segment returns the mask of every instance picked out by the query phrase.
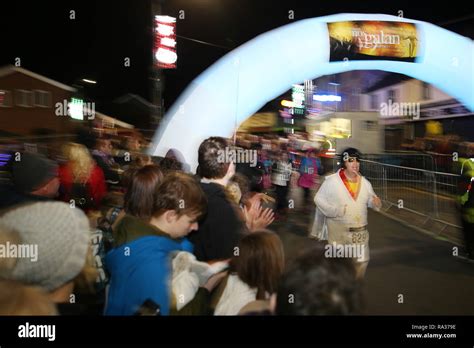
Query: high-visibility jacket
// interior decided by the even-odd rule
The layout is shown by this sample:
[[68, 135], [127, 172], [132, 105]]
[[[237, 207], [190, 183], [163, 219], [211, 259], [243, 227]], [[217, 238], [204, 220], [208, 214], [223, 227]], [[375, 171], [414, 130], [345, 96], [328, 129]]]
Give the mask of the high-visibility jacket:
[[462, 218], [469, 223], [474, 223], [474, 158], [460, 158], [459, 160], [461, 177], [460, 182], [460, 191], [456, 201], [461, 205], [462, 211]]

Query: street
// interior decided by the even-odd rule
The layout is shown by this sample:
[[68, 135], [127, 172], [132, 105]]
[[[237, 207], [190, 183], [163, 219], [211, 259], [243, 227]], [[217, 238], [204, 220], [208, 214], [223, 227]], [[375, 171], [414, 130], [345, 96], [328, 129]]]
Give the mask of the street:
[[[472, 315], [474, 311], [474, 302], [472, 298], [474, 291], [474, 264], [462, 258], [453, 256], [453, 245], [445, 241], [439, 240], [410, 228], [383, 215], [369, 210], [369, 222], [371, 257], [365, 279], [366, 315]], [[306, 236], [309, 225], [313, 218], [313, 213], [307, 214], [295, 210], [289, 217], [287, 221], [274, 223], [271, 228], [277, 231], [283, 241], [287, 259], [289, 259], [305, 246], [312, 242]]]

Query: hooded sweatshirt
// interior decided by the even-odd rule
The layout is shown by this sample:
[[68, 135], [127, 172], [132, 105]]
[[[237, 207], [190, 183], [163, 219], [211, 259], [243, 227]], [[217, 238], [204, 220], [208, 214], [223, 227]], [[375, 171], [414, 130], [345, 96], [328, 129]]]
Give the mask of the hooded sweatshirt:
[[168, 315], [170, 310], [171, 278], [171, 253], [178, 251], [193, 251], [192, 245], [186, 238], [174, 239], [157, 228], [137, 218], [127, 215], [121, 220], [116, 229], [115, 246], [106, 256], [106, 266], [110, 274], [110, 283], [105, 311], [105, 315], [133, 315], [146, 300], [150, 299], [160, 306], [160, 315]]

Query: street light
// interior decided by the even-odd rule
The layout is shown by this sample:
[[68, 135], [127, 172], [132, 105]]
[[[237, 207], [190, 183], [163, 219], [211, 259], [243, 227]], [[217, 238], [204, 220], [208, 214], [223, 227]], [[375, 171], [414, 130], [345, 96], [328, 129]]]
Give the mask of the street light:
[[82, 81], [88, 83], [92, 84], [96, 84], [97, 82], [93, 80], [86, 79], [82, 79]]

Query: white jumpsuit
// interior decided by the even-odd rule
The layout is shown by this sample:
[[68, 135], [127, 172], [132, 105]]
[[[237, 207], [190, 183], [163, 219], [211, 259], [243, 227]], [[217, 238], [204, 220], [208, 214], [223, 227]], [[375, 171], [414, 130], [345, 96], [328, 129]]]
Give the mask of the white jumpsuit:
[[[326, 240], [331, 244], [344, 244], [363, 245], [364, 255], [356, 260], [359, 262], [366, 262], [370, 259], [369, 252], [369, 234], [367, 228], [367, 207], [378, 209], [372, 205], [372, 198], [376, 195], [369, 181], [361, 176], [358, 193], [356, 193], [356, 198], [353, 198], [339, 175], [340, 169], [337, 173], [327, 176], [316, 195], [314, 200], [317, 207], [315, 219], [311, 233], [311, 236], [319, 239]], [[345, 213], [343, 207], [347, 205]]]

